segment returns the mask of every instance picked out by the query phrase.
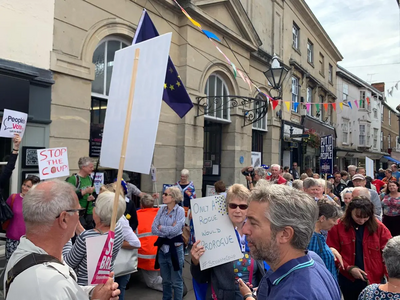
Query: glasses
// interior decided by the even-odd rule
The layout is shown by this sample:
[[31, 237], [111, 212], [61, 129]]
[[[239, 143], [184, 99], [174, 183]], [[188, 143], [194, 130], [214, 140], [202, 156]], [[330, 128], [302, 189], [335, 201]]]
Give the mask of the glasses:
[[172, 194], [164, 193], [161, 195], [166, 196], [172, 196]]
[[[66, 212], [80, 212], [80, 213], [84, 211], [86, 209], [84, 208], [79, 208], [77, 209], [73, 209], [63, 210]], [[56, 216], [56, 219], [60, 217], [61, 213], [60, 214]]]
[[227, 206], [232, 209], [236, 209], [238, 206], [241, 210], [245, 210], [248, 209], [248, 205], [242, 204], [238, 205], [238, 204], [231, 203]]

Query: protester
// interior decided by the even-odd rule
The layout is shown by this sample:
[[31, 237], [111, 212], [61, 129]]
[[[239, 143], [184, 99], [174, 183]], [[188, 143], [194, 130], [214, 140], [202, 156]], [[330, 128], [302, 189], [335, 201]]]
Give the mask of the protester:
[[[107, 235], [110, 230], [115, 194], [107, 191], [100, 193], [93, 208], [93, 219], [96, 225], [94, 229], [85, 230], [79, 222], [76, 231], [77, 237], [74, 244], [70, 241], [64, 245], [63, 256], [66, 263], [68, 265], [76, 271], [79, 285], [88, 285], [88, 274], [86, 248], [86, 240], [91, 237], [95, 237], [103, 235]], [[113, 271], [114, 266], [114, 262], [117, 256], [118, 252], [121, 248], [124, 240], [124, 235], [120, 223], [116, 223], [115, 235], [111, 265], [111, 271]], [[119, 220], [122, 216], [126, 208], [125, 199], [121, 196], [119, 196], [118, 201], [117, 216], [116, 220]]]
[[375, 189], [379, 195], [382, 189], [385, 185], [385, 184], [382, 180], [378, 179], [373, 179], [371, 182], [374, 187], [375, 185]]
[[291, 186], [292, 186], [293, 176], [289, 173], [285, 173], [281, 176], [286, 180], [286, 185]]
[[328, 246], [334, 248], [342, 255], [343, 263], [343, 267], [339, 267], [339, 283], [345, 300], [356, 300], [361, 291], [367, 286], [367, 282], [372, 283], [380, 283], [385, 274], [385, 267], [382, 261], [382, 250], [391, 236], [389, 230], [375, 217], [374, 210], [374, 206], [371, 201], [363, 197], [352, 198], [341, 221], [330, 230], [327, 239]]
[[23, 217], [23, 199], [26, 194], [32, 187], [34, 185], [40, 182], [40, 179], [36, 176], [29, 176], [23, 181], [21, 189], [21, 193], [15, 194], [10, 195], [6, 202], [10, 207], [13, 213], [13, 217], [10, 219], [8, 227], [6, 230], [6, 259], [8, 260], [19, 244], [20, 239], [26, 232], [25, 223]]
[[[129, 222], [125, 215], [122, 215], [118, 220], [118, 224], [121, 225], [124, 240], [121, 249], [129, 250], [132, 251], [141, 247], [141, 243], [136, 235], [133, 231]], [[130, 278], [132, 274], [127, 274], [119, 276], [116, 274], [115, 282], [119, 284], [120, 294], [119, 299], [124, 300], [125, 292], [127, 286]], [[114, 193], [116, 192], [116, 181], [115, 183], [104, 185], [101, 188], [100, 193], [107, 191]], [[121, 187], [120, 192], [121, 197], [124, 197], [126, 195]], [[122, 259], [122, 257], [118, 257], [121, 252], [119, 251], [115, 260]]]
[[387, 190], [385, 195], [382, 201], [383, 213], [383, 223], [391, 232], [392, 236], [396, 236], [400, 235], [400, 192], [399, 183], [395, 181], [390, 181], [387, 185]]
[[319, 189], [317, 191], [315, 195], [315, 200], [326, 199], [330, 201], [335, 201], [327, 194], [325, 194], [326, 181], [323, 179], [316, 179], [316, 181], [318, 184]]
[[315, 179], [320, 179], [320, 175], [317, 173], [313, 173], [313, 176], [311, 176]]
[[328, 182], [332, 184], [334, 183], [334, 181], [335, 177], [332, 175], [328, 175], [327, 178], [327, 182]]
[[298, 171], [297, 170], [298, 165], [297, 162], [293, 162], [292, 167], [289, 172], [290, 172], [290, 173], [293, 177], [294, 180], [299, 179], [300, 179], [300, 176]]
[[381, 180], [386, 184], [391, 181], [395, 181], [397, 182], [396, 176], [395, 178], [392, 174], [392, 170], [391, 169], [387, 169], [385, 172], [385, 177]]
[[[307, 248], [309, 250], [311, 250], [318, 254], [322, 259], [328, 270], [332, 273], [332, 274], [336, 281], [338, 276], [335, 264], [336, 260], [342, 261], [341, 256], [336, 249], [327, 247], [329, 246], [326, 244], [325, 235], [320, 231], [324, 231], [328, 232], [337, 222], [342, 213], [339, 207], [333, 204], [333, 202], [326, 200], [320, 200], [317, 202], [319, 211], [319, 216], [317, 221], [315, 224], [315, 228], [309, 244]], [[341, 262], [342, 268], [344, 264]]]
[[303, 181], [299, 179], [297, 179], [293, 181], [292, 186], [293, 188], [303, 191]]
[[159, 270], [154, 268], [157, 251], [157, 247], [154, 244], [158, 237], [152, 234], [151, 228], [154, 220], [158, 212], [159, 208], [154, 208], [154, 199], [149, 195], [145, 194], [140, 200], [141, 206], [137, 213], [139, 224], [137, 228], [137, 235], [141, 243], [141, 247], [138, 251], [138, 268], [142, 274], [147, 287], [163, 292], [162, 279]]
[[[74, 234], [79, 220], [78, 212], [82, 209], [72, 186], [64, 181], [50, 180], [37, 185], [35, 189], [30, 190], [24, 198], [23, 205], [23, 214], [26, 226], [26, 236], [21, 237], [20, 244], [11, 257], [7, 265], [5, 274], [18, 265], [22, 259], [32, 254], [40, 255], [47, 254], [53, 256], [53, 261], [35, 264], [26, 267], [12, 282], [8, 290], [7, 299], [63, 299], [82, 300], [95, 299], [104, 300], [117, 299], [120, 292], [117, 288], [118, 284], [113, 282], [113, 272], [110, 273], [110, 277], [105, 284], [94, 286], [79, 286], [76, 281], [76, 275], [73, 269], [64, 263], [62, 257], [62, 248]], [[7, 275], [4, 284], [6, 288]]]
[[349, 180], [353, 179], [352, 178], [356, 173], [357, 166], [353, 165], [350, 165], [347, 167], [349, 175]]
[[308, 176], [309, 177], [313, 177], [314, 172], [313, 172], [311, 168], [306, 168], [305, 172]]
[[341, 202], [339, 198], [339, 197], [336, 196], [333, 192], [334, 187], [332, 183], [328, 182], [326, 184], [326, 196], [328, 196], [335, 201], [335, 203], [339, 206], [341, 206]]
[[341, 171], [340, 173], [341, 177], [341, 181], [340, 182], [345, 185], [347, 186], [347, 185], [349, 181], [349, 173], [345, 171]]
[[266, 177], [266, 170], [262, 167], [252, 168], [254, 167], [246, 167], [242, 169], [241, 172], [246, 178], [247, 182], [247, 186], [250, 190], [254, 188], [258, 182], [259, 180], [267, 178]]
[[373, 284], [366, 287], [361, 293], [358, 298], [358, 300], [365, 300], [388, 299], [400, 299], [400, 268], [399, 264], [400, 260], [400, 237], [394, 237], [388, 241], [382, 253], [383, 259], [387, 269], [388, 275], [388, 281], [384, 284]]
[[345, 188], [341, 193], [341, 200], [343, 204], [342, 205], [343, 210], [345, 210], [348, 206], [352, 199], [353, 198], [352, 193], [354, 189], [355, 188]]
[[271, 175], [266, 177], [266, 181], [267, 180], [274, 184], [286, 184], [286, 180], [280, 175], [280, 165], [276, 164], [272, 164], [271, 167]]
[[288, 173], [289, 173], [289, 169], [291, 169], [287, 166], [283, 167], [283, 173], [282, 171], [283, 174]]
[[174, 300], [181, 300], [183, 297], [183, 285], [182, 270], [184, 262], [184, 247], [182, 235], [182, 230], [185, 223], [185, 214], [184, 209], [178, 205], [183, 199], [181, 191], [178, 187], [169, 187], [163, 194], [163, 203], [167, 205], [160, 208], [152, 224], [152, 234], [158, 236], [157, 242], [154, 245], [158, 247], [154, 269], [160, 268], [161, 274], [163, 281], [163, 300], [172, 300], [172, 288], [174, 291]]
[[385, 172], [383, 168], [381, 168], [378, 170], [378, 174], [377, 179], [382, 180], [383, 180], [384, 177], [385, 179]]
[[16, 161], [18, 156], [19, 148], [21, 141], [21, 137], [17, 134], [15, 134], [13, 140], [13, 149], [10, 155], [9, 156], [7, 164], [2, 170], [0, 174], [0, 197], [2, 197], [2, 192], [5, 187], [8, 183], [13, 171], [14, 170]]
[[[267, 187], [258, 187], [252, 192], [251, 199], [247, 215], [247, 220], [243, 228], [243, 232], [247, 237], [251, 255], [254, 259], [263, 260], [271, 267], [272, 273], [263, 277], [257, 291], [257, 299], [279, 299], [340, 300], [341, 298], [338, 285], [328, 270], [321, 264], [314, 261], [305, 251], [309, 243], [315, 227], [315, 223], [318, 218], [318, 207], [315, 201], [304, 193], [289, 187], [281, 185], [274, 185]], [[250, 289], [240, 280], [240, 289], [244, 299], [253, 300]]]
[[308, 173], [302, 173], [300, 176], [300, 180], [304, 181], [305, 179], [309, 177], [307, 174]]
[[398, 165], [396, 164], [392, 164], [391, 167], [392, 172], [392, 176], [395, 177], [397, 182], [399, 182], [400, 180], [400, 171], [398, 169]]
[[191, 273], [194, 279], [200, 283], [208, 283], [206, 299], [242, 300], [243, 298], [235, 281], [240, 278], [245, 282], [249, 282], [252, 286], [257, 287], [264, 273], [263, 261], [256, 261], [250, 257], [246, 236], [243, 233], [243, 226], [246, 219], [250, 193], [246, 187], [240, 184], [234, 184], [229, 189], [227, 193], [226, 202], [228, 210], [228, 215], [236, 232], [237, 238], [243, 254], [244, 258], [236, 261], [223, 264], [201, 271], [199, 263], [199, 259], [206, 251], [204, 247], [199, 244], [201, 240], [197, 240], [191, 251], [192, 256]]
[[84, 210], [82, 214], [81, 212], [80, 222], [85, 229], [92, 229], [95, 225], [93, 221], [93, 208], [92, 201], [96, 200], [92, 194], [94, 190], [90, 174], [93, 172], [94, 168], [93, 160], [88, 157], [81, 157], [78, 161], [78, 165], [79, 169], [78, 173], [74, 174], [66, 179], [67, 181], [75, 187], [76, 191], [80, 204]]
[[[366, 188], [366, 181], [364, 176], [360, 174], [355, 174], [353, 178], [354, 187], [365, 188], [365, 190], [361, 189], [354, 189], [353, 192], [353, 198], [359, 196], [364, 196], [371, 200], [374, 206], [375, 215], [377, 216], [380, 221], [381, 219], [381, 210], [382, 212], [381, 202], [379, 198], [379, 196], [376, 191]], [[363, 195], [362, 195], [358, 193], [363, 192]]]
[[346, 184], [342, 183], [342, 177], [340, 173], [339, 172], [335, 172], [333, 176], [334, 176], [334, 180], [333, 185], [334, 185], [333, 190], [333, 192], [336, 196], [340, 198], [340, 195], [343, 190], [344, 189], [346, 188]]
[[218, 181], [214, 183], [215, 193], [218, 195], [222, 195], [226, 197], [226, 187], [225, 183], [221, 180]]
[[311, 177], [307, 178], [303, 181], [303, 186], [304, 192], [310, 196], [314, 199], [319, 195], [319, 188], [320, 190], [319, 184], [317, 180]]

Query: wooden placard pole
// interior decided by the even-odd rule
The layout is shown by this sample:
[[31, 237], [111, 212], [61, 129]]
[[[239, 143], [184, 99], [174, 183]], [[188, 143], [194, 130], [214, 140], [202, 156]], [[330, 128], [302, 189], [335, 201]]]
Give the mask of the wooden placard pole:
[[127, 144], [132, 111], [134, 94], [136, 81], [138, 67], [138, 63], [140, 54], [140, 50], [139, 48], [135, 50], [135, 56], [133, 65], [129, 97], [128, 101], [128, 105], [126, 113], [126, 117], [122, 144], [121, 153], [118, 172], [117, 178], [115, 195], [112, 215], [110, 227], [110, 231], [115, 231], [118, 206], [119, 199], [121, 187], [121, 183], [122, 177], [125, 161]]
[[325, 195], [327, 195], [327, 173], [325, 173]]

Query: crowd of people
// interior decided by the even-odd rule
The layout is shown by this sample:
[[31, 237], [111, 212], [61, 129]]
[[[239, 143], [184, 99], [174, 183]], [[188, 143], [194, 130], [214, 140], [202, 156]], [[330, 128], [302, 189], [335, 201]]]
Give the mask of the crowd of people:
[[[226, 209], [243, 255], [240, 259], [204, 270], [200, 269], [199, 261], [206, 250], [201, 244], [201, 238], [196, 236], [191, 218], [190, 203], [196, 196], [195, 184], [189, 180], [189, 170], [183, 169], [178, 183], [163, 190], [161, 208], [155, 205], [158, 194], [150, 195], [142, 192], [126, 178], [118, 190], [115, 182], [102, 186], [99, 195], [95, 195], [91, 175], [95, 167], [93, 161], [86, 156], [78, 160], [79, 172], [68, 177], [66, 181], [52, 180], [41, 182], [37, 177], [29, 176], [22, 183], [20, 193], [10, 195], [6, 202], [14, 216], [2, 224], [6, 231], [6, 257], [8, 261], [5, 273], [4, 288], [7, 299], [123, 299], [130, 277], [129, 271], [114, 273], [114, 267], [123, 252], [131, 252], [137, 259], [137, 266], [130, 259], [125, 266], [139, 268], [148, 287], [161, 292], [163, 300], [181, 300], [186, 292], [182, 274], [185, 254], [190, 254], [191, 262], [190, 268], [197, 299], [241, 300], [266, 299], [314, 299], [351, 300], [400, 298], [400, 173], [394, 164], [387, 171], [379, 170], [374, 178], [366, 177], [365, 168], [349, 166], [347, 171], [338, 171], [324, 179], [310, 169], [301, 174], [296, 163], [290, 168], [274, 164], [268, 169], [247, 167], [240, 170], [247, 180], [247, 186], [235, 182], [228, 189], [223, 181], [215, 182], [215, 193], [225, 197]], [[107, 235], [110, 230], [115, 194], [119, 189], [114, 245], [112, 250], [111, 273], [106, 283], [93, 286], [90, 281], [88, 269], [87, 238]], [[0, 176], [0, 186], [4, 186], [13, 171], [18, 154], [21, 140], [17, 135], [13, 142], [13, 151]], [[133, 196], [140, 196], [140, 209], [132, 203]]]

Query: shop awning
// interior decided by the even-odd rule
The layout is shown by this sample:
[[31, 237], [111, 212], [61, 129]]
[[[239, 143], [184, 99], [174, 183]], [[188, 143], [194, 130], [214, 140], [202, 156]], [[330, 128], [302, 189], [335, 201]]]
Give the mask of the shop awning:
[[400, 161], [393, 158], [394, 157], [388, 156], [384, 156], [384, 158], [390, 161], [394, 162], [398, 164], [400, 164]]

